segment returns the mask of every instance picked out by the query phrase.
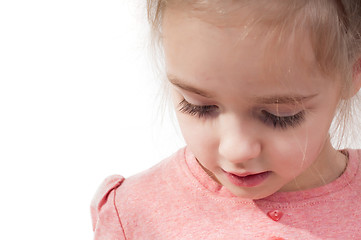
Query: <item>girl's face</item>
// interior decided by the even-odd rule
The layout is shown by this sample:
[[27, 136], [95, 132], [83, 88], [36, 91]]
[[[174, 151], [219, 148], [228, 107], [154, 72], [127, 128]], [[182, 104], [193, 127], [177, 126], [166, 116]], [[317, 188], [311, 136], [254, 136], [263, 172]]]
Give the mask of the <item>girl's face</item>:
[[187, 145], [194, 154], [202, 167], [213, 179], [226, 187], [234, 194], [241, 197], [255, 199], [263, 198], [279, 191], [292, 191], [317, 187], [334, 180], [343, 172], [346, 162], [345, 157], [331, 146], [328, 133], [340, 96], [340, 87], [338, 82], [322, 74], [318, 69], [311, 45], [306, 34], [295, 35], [303, 38], [288, 39], [282, 47], [272, 47], [273, 38], [266, 38], [264, 34], [265, 27], [257, 27], [247, 35], [247, 25], [226, 25], [224, 18], [221, 26], [202, 19], [208, 19], [204, 14], [202, 18], [188, 15], [181, 11], [167, 9], [164, 16], [163, 27], [163, 40], [168, 78], [171, 83], [178, 120]]

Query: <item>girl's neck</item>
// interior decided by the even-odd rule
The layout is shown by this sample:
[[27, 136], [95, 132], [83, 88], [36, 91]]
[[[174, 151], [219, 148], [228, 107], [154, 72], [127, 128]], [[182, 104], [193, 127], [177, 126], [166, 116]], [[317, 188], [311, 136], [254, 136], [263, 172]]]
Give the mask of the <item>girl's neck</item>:
[[342, 175], [347, 167], [348, 159], [347, 153], [334, 149], [329, 140], [325, 144], [323, 149], [319, 155], [318, 159], [307, 170], [284, 187], [280, 191], [282, 192], [295, 191], [295, 189], [304, 190], [320, 187], [334, 181]]

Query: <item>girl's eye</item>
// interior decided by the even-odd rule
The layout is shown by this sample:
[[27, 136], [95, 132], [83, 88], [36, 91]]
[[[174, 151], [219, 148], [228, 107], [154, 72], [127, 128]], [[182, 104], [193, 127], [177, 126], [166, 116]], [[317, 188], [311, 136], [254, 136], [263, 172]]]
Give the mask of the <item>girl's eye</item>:
[[178, 107], [180, 112], [185, 113], [190, 115], [200, 117], [198, 118], [208, 117], [215, 113], [215, 112], [218, 108], [217, 106], [213, 105], [203, 105], [205, 106], [195, 105], [191, 104], [184, 99], [179, 103]]
[[[266, 124], [271, 126], [275, 128], [285, 129], [289, 127], [296, 127], [301, 124], [305, 117], [305, 111], [301, 111], [294, 115], [286, 116], [278, 116], [270, 113], [262, 109], [262, 121]], [[192, 116], [196, 116], [200, 118], [204, 118], [214, 116], [218, 109], [217, 105], [195, 105], [190, 103], [183, 99], [178, 105], [178, 107], [180, 112], [188, 114]]]
[[303, 121], [305, 118], [305, 111], [301, 111], [294, 115], [288, 116], [277, 116], [268, 112], [264, 110], [262, 110], [262, 116], [264, 123], [268, 124], [276, 128], [286, 129], [288, 127], [296, 127], [300, 125]]

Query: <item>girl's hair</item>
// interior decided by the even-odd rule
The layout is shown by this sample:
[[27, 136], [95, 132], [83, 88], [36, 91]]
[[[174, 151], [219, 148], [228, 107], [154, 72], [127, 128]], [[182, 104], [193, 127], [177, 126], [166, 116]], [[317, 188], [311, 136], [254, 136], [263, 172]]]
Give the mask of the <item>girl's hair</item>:
[[340, 101], [337, 117], [334, 122], [334, 128], [341, 131], [333, 132], [341, 143], [346, 125], [351, 120], [350, 116], [356, 114], [349, 98], [352, 84], [353, 75], [356, 71], [360, 71], [361, 60], [361, 0], [251, 0], [147, 0], [148, 20], [151, 26], [152, 40], [152, 46], [161, 49], [162, 22], [165, 10], [168, 8], [180, 8], [185, 9], [192, 14], [196, 14], [200, 17], [205, 13], [211, 13], [218, 19], [222, 19], [222, 15], [226, 17], [232, 14], [237, 14], [237, 10], [247, 7], [248, 11], [247, 16], [238, 16], [246, 20], [247, 28], [252, 30], [252, 26], [267, 25], [269, 30], [268, 34], [276, 36], [280, 44], [300, 29], [307, 29], [319, 68], [323, 73], [339, 80], [343, 82], [343, 95], [345, 100]]

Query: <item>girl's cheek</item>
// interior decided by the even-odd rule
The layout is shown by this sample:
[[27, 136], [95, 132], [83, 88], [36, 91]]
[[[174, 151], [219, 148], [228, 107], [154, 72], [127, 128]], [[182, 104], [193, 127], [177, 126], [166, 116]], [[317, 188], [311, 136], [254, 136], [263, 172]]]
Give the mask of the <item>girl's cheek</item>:
[[197, 141], [197, 145], [206, 145], [210, 144], [215, 141], [217, 141], [217, 132], [215, 126], [209, 124], [204, 122], [200, 119], [198, 117], [190, 116], [186, 114], [178, 112], [177, 114], [179, 123], [183, 136], [188, 143], [196, 143]]

